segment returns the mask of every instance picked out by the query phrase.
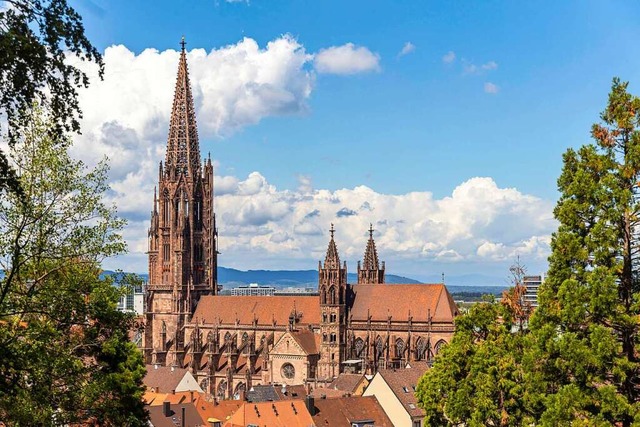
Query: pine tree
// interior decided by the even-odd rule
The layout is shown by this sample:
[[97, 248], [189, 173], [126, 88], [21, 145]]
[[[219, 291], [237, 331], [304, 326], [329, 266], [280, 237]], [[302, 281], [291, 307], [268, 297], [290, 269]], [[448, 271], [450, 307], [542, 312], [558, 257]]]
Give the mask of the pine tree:
[[554, 214], [560, 224], [552, 239], [549, 271], [539, 295], [539, 306], [530, 322], [536, 344], [531, 348], [532, 372], [538, 372], [545, 389], [533, 399], [532, 410], [538, 412], [539, 425], [640, 425], [640, 368], [638, 348], [640, 337], [640, 289], [638, 278], [640, 187], [640, 100], [627, 92], [627, 84], [614, 79], [607, 106], [601, 116], [602, 122], [592, 126], [593, 143], [565, 153], [563, 170], [558, 182], [561, 195]]

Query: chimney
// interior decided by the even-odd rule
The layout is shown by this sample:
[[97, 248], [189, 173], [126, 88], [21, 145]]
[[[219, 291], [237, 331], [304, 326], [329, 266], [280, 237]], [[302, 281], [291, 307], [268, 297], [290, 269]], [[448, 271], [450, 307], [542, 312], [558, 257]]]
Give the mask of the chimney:
[[172, 413], [170, 406], [170, 402], [165, 401], [164, 403], [163, 401], [163, 414], [166, 418], [167, 417], [171, 416], [171, 411]]
[[183, 406], [181, 409], [181, 427], [186, 427], [185, 418], [186, 412], [186, 408]]
[[316, 414], [315, 409], [314, 403], [314, 399], [311, 395], [307, 395], [307, 396], [305, 399], [305, 404], [310, 415], [313, 416]]

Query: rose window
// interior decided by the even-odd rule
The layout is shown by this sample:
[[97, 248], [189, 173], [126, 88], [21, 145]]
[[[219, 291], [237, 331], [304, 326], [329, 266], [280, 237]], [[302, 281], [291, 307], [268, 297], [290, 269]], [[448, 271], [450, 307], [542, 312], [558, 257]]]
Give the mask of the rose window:
[[295, 369], [293, 365], [289, 363], [287, 363], [282, 366], [281, 372], [283, 377], [289, 379], [293, 379], [295, 375]]

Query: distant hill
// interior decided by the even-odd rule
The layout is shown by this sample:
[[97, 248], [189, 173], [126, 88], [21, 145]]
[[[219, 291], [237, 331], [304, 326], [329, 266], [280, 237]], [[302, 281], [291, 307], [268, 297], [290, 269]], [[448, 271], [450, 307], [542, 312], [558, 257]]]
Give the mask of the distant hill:
[[[238, 286], [254, 283], [273, 286], [277, 288], [290, 287], [317, 287], [318, 275], [317, 270], [252, 270], [244, 271], [231, 268], [218, 267], [218, 281], [226, 290]], [[469, 274], [456, 276], [446, 276], [445, 281], [450, 292], [455, 293], [478, 292], [485, 294], [500, 295], [503, 290], [509, 287], [504, 278], [499, 278], [488, 276]], [[426, 276], [424, 281], [417, 280], [397, 275], [387, 274], [385, 278], [387, 284], [399, 284], [440, 283], [442, 279], [441, 275]], [[354, 273], [348, 273], [348, 283], [357, 283], [357, 275]], [[144, 273], [138, 275], [144, 280], [148, 280], [148, 274]], [[109, 276], [116, 273], [112, 271], [106, 270], [102, 273]]]
[[[283, 287], [292, 286], [296, 287], [305, 286], [313, 286], [317, 285], [318, 279], [318, 270], [253, 270], [243, 271], [230, 268], [218, 267], [218, 282], [223, 285], [227, 283], [242, 284], [257, 283], [261, 285], [272, 285], [278, 287]], [[385, 275], [386, 283], [420, 283], [420, 281], [396, 275]], [[348, 273], [348, 282], [353, 283], [357, 282], [357, 275], [354, 273]]]

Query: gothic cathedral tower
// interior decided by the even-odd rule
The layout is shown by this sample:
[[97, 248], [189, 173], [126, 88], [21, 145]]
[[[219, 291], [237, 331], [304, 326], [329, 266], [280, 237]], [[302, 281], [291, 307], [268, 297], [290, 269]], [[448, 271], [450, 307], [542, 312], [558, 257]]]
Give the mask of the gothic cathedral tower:
[[318, 366], [318, 377], [322, 380], [330, 381], [340, 373], [340, 364], [344, 358], [345, 351], [346, 329], [347, 270], [346, 261], [341, 268], [337, 247], [334, 240], [334, 229], [332, 223], [330, 232], [331, 236], [325, 259], [324, 266], [319, 262], [319, 284], [318, 288], [320, 296], [321, 312], [321, 329], [322, 339], [320, 351], [320, 360]]
[[377, 251], [373, 237], [373, 231], [372, 224], [370, 224], [369, 234], [369, 238], [364, 255], [364, 260], [361, 267], [360, 260], [358, 263], [358, 269], [357, 273], [358, 277], [357, 284], [383, 284], [385, 281], [385, 264], [383, 260], [381, 269], [378, 259]]
[[210, 158], [202, 165], [200, 158], [200, 152], [194, 107], [186, 60], [185, 43], [183, 38], [168, 137], [165, 164], [159, 164], [158, 191], [154, 196], [149, 233], [149, 271], [145, 339], [145, 362], [181, 366], [183, 361], [184, 338], [183, 327], [189, 321], [201, 296], [217, 294], [217, 237], [213, 201], [213, 169]]

